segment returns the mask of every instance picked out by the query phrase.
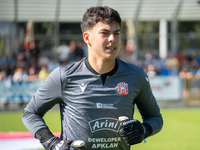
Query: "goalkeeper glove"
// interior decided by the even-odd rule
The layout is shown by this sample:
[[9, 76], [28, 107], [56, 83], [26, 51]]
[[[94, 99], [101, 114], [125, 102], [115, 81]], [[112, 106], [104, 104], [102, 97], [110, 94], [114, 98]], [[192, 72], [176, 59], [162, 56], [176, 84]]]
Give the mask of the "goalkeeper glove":
[[71, 145], [73, 141], [71, 140], [63, 140], [58, 137], [54, 136], [49, 130], [50, 129], [44, 128], [41, 129], [36, 132], [36, 138], [40, 140], [40, 142], [46, 150], [80, 150], [79, 148], [75, 148], [70, 146]]
[[133, 144], [141, 143], [145, 138], [149, 136], [148, 131], [147, 132], [146, 128], [140, 121], [132, 119], [128, 119], [126, 120], [121, 122], [120, 124], [119, 133], [122, 137], [125, 142], [127, 142], [128, 145], [135, 145]]

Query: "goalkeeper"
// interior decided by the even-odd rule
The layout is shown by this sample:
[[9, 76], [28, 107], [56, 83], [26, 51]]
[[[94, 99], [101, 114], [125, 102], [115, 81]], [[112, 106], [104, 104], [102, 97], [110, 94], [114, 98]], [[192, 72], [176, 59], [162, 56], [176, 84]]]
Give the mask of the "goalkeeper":
[[[115, 150], [129, 150], [130, 146], [141, 142], [145, 139], [158, 133], [162, 128], [163, 122], [161, 113], [155, 98], [152, 93], [147, 75], [141, 67], [128, 63], [116, 58], [120, 48], [121, 40], [121, 18], [117, 11], [107, 6], [103, 7], [99, 6], [89, 8], [82, 17], [81, 27], [83, 34], [83, 39], [88, 47], [88, 57], [81, 60], [65, 66], [61, 66], [52, 71], [43, 84], [34, 95], [24, 110], [22, 119], [24, 124], [27, 128], [41, 143], [46, 150], [66, 150], [73, 149], [72, 142], [78, 140], [83, 140], [86, 144], [74, 149], [89, 150], [98, 150], [102, 149]], [[54, 136], [43, 119], [46, 112], [52, 108], [56, 104], [60, 104], [61, 126], [61, 137]], [[142, 122], [132, 119], [134, 114], [135, 105], [137, 105], [143, 120]], [[117, 118], [121, 116], [125, 116], [130, 118], [120, 122]]]

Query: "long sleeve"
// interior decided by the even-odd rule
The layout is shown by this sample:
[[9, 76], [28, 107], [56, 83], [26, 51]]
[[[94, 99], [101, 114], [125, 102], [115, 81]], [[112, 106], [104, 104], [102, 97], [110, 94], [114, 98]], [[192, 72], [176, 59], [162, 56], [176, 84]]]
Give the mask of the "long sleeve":
[[150, 82], [145, 72], [142, 73], [144, 74], [141, 78], [141, 89], [139, 94], [135, 100], [135, 104], [136, 104], [142, 117], [143, 121], [143, 123], [147, 123], [148, 124], [152, 127], [152, 131], [151, 135], [153, 135], [157, 133], [162, 129], [163, 123], [162, 114], [161, 116], [159, 105], [158, 107], [157, 102], [151, 90], [150, 83], [148, 82]]
[[48, 128], [44, 121], [42, 117], [44, 116], [47, 111], [51, 109], [54, 105], [61, 102], [61, 96], [62, 98], [61, 89], [60, 70], [59, 66], [58, 68], [51, 72], [51, 73], [44, 82], [42, 86], [39, 88], [30, 101], [24, 110], [22, 120], [27, 129], [31, 132], [34, 137], [35, 135], [35, 133], [40, 129], [45, 127]]

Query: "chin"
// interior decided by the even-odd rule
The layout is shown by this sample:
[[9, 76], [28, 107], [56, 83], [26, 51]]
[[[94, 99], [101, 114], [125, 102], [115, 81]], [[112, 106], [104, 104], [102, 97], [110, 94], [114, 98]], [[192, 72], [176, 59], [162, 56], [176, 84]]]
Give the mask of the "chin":
[[109, 55], [111, 56], [107, 56], [104, 58], [109, 59], [115, 59], [116, 57], [116, 55]]

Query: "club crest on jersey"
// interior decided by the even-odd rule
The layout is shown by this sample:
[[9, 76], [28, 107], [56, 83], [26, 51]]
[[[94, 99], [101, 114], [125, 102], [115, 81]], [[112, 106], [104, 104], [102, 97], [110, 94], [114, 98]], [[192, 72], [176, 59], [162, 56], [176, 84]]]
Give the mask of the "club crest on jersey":
[[117, 86], [118, 88], [118, 93], [121, 95], [127, 95], [128, 93], [128, 84], [125, 82], [120, 82], [120, 84], [119, 82]]

